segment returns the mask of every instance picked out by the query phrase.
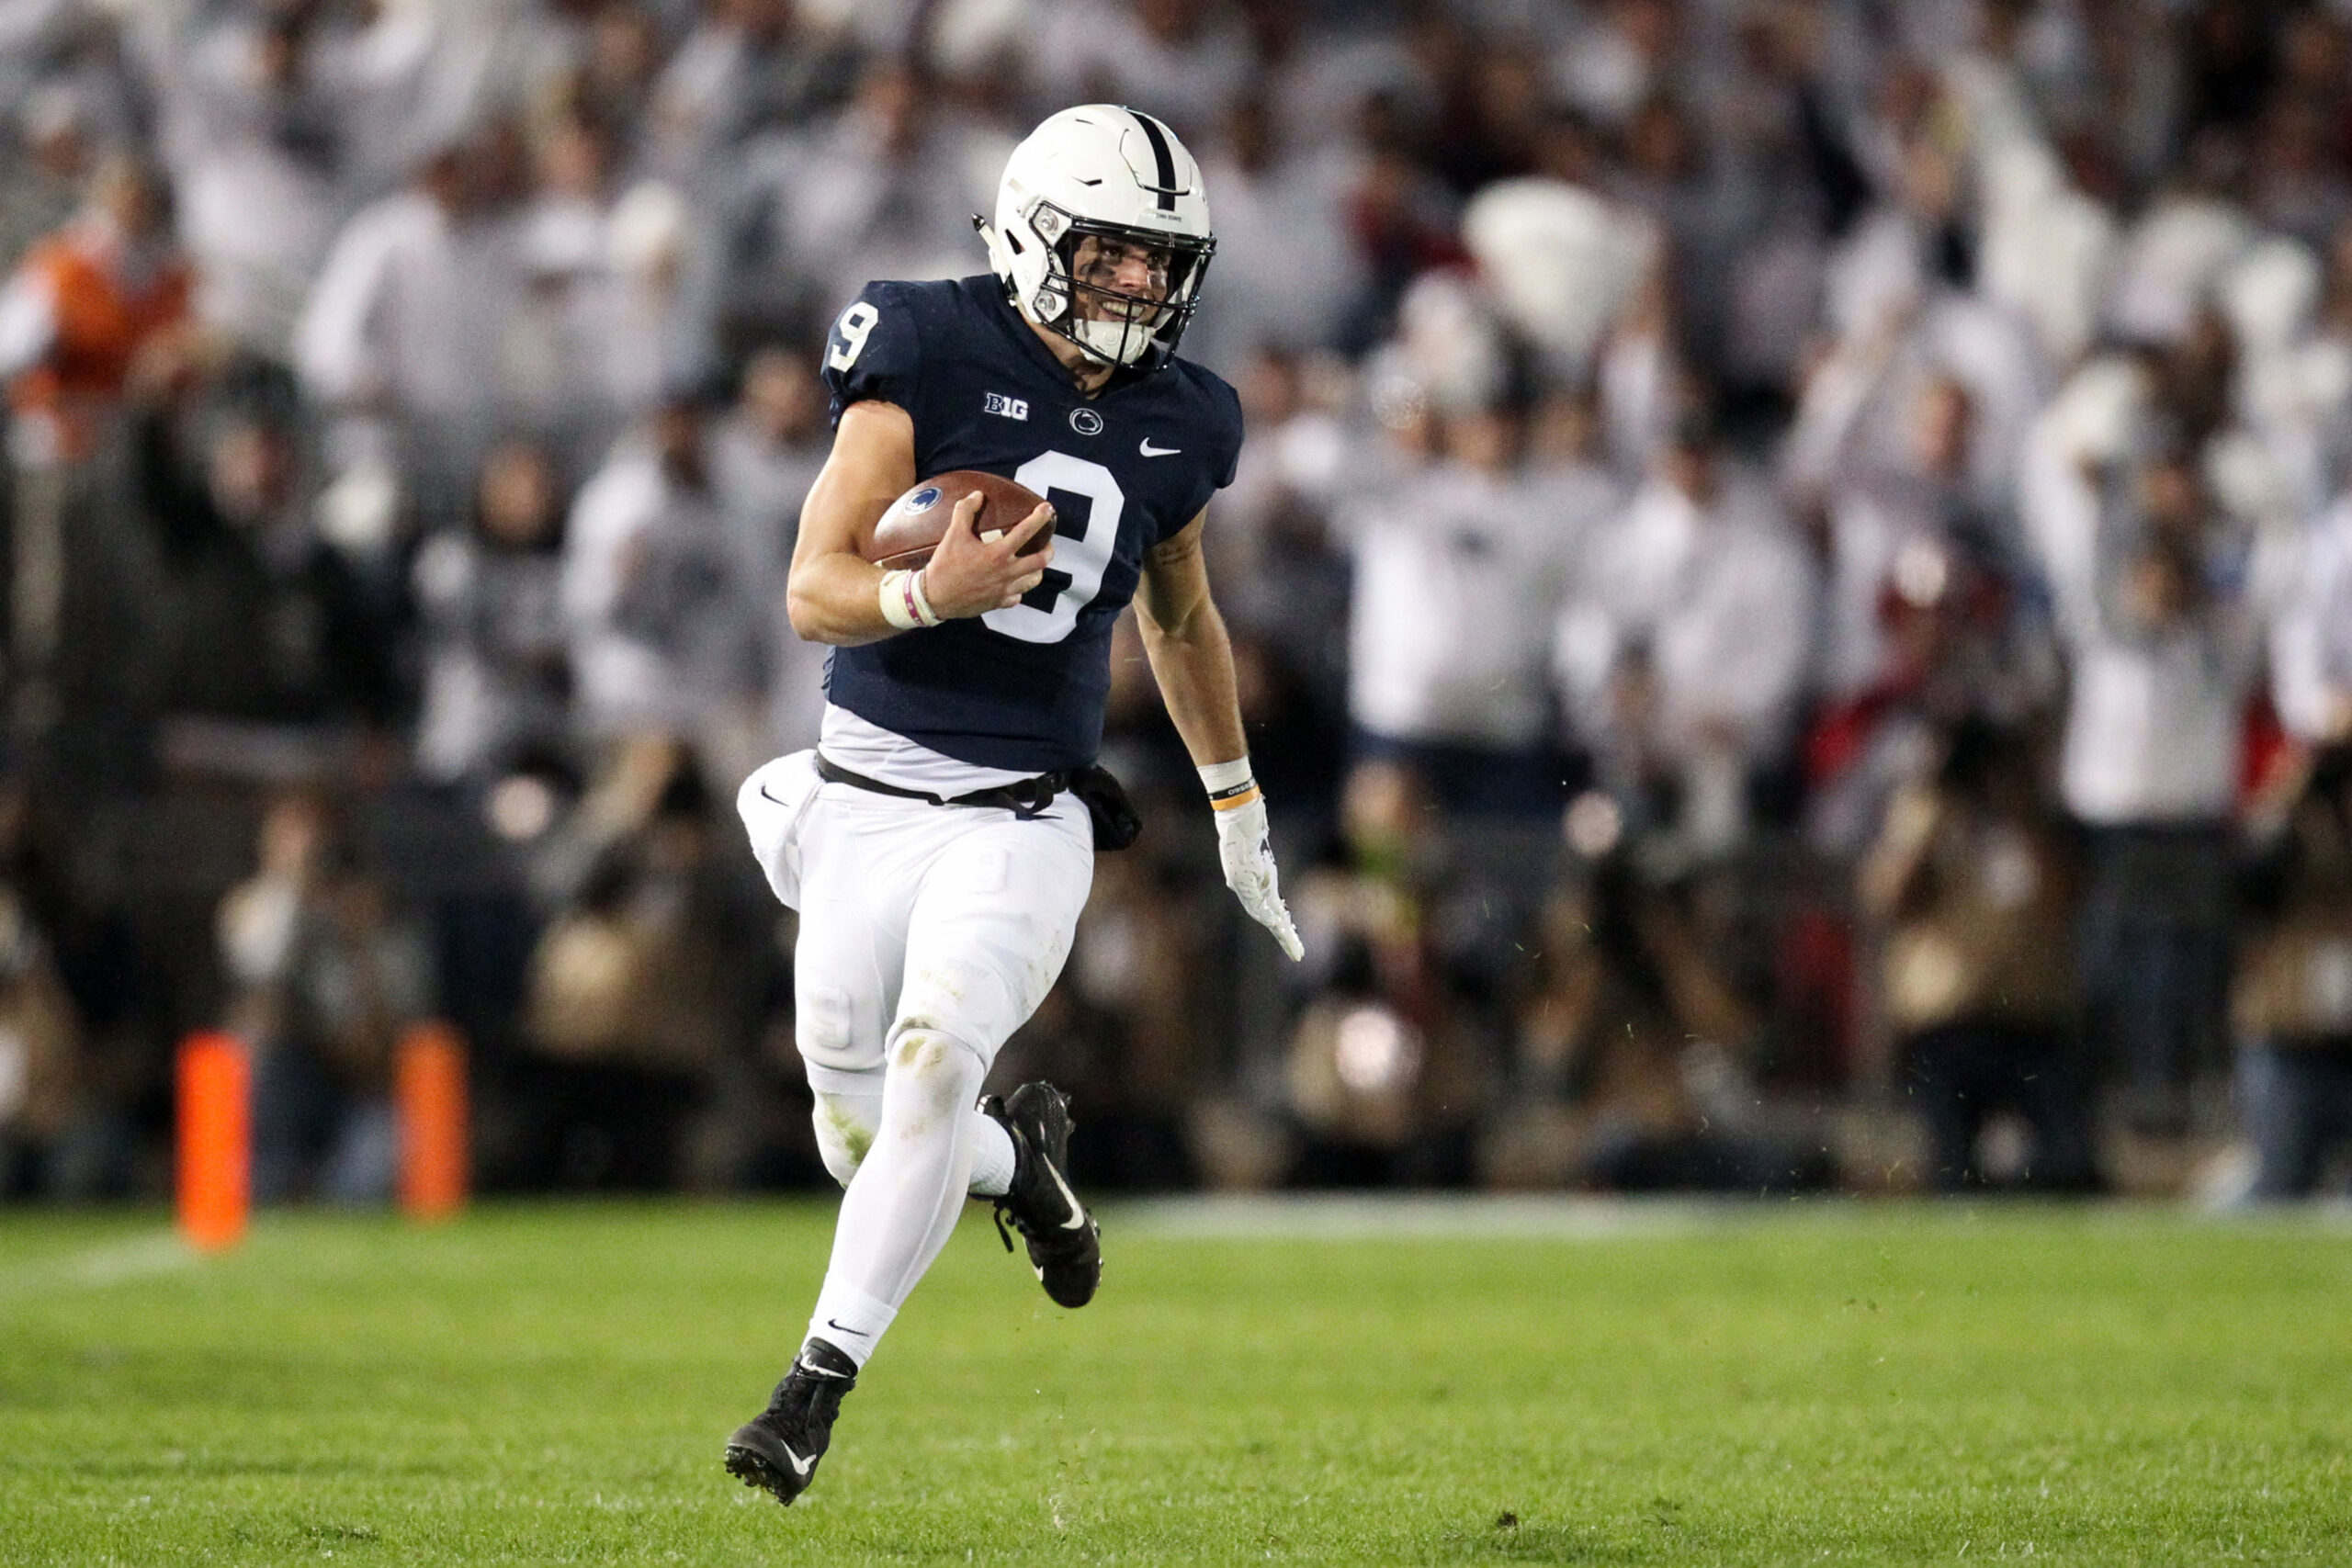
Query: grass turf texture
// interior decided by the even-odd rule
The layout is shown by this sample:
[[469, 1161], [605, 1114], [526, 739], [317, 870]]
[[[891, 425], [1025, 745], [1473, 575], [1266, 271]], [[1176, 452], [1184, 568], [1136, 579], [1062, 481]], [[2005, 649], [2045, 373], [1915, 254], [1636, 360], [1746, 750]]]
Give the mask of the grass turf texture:
[[147, 1217], [0, 1216], [0, 1562], [1488, 1562], [1781, 1563], [1790, 1562], [2346, 1562], [2352, 1548], [2352, 1229], [2306, 1218], [2220, 1224], [2150, 1211], [1783, 1206], [1589, 1238], [1202, 1240], [1111, 1214], [1104, 1292], [1081, 1314], [1055, 1310], [971, 1214], [852, 1398], [814, 1490], [786, 1512], [722, 1473], [718, 1451], [786, 1360], [823, 1265], [831, 1205], [494, 1207], [437, 1230], [322, 1215], [267, 1218], [237, 1254], [194, 1262]]

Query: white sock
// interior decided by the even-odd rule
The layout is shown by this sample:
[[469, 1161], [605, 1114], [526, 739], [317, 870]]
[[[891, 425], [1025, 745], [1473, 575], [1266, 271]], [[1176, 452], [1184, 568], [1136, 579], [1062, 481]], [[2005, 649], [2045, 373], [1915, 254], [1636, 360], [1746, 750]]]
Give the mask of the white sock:
[[895, 1033], [889, 1043], [879, 1131], [844, 1193], [820, 1303], [841, 1302], [842, 1313], [820, 1313], [815, 1325], [833, 1315], [861, 1331], [872, 1325], [872, 1336], [853, 1345], [811, 1327], [863, 1364], [889, 1320], [873, 1318], [876, 1305], [894, 1315], [952, 1234], [969, 1189], [978, 1123], [985, 1121], [972, 1108], [987, 1066], [977, 1052], [949, 1036], [929, 1030]]
[[977, 1124], [974, 1134], [974, 1156], [968, 1191], [974, 1197], [1000, 1197], [1008, 1192], [1014, 1170], [1015, 1150], [1010, 1134], [1001, 1123], [975, 1110], [971, 1114]]
[[808, 1337], [825, 1340], [862, 1368], [896, 1315], [896, 1308], [847, 1285], [837, 1286], [829, 1279], [820, 1294], [809, 1325]]

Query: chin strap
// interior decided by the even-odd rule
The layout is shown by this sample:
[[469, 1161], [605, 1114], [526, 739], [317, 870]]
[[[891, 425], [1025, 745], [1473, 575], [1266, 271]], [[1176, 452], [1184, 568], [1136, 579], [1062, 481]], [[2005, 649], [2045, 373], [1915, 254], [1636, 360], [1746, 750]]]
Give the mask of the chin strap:
[[1001, 238], [986, 218], [975, 212], [971, 218], [973, 227], [982, 239], [991, 267], [1011, 298], [1013, 288], [1012, 281], [1012, 268]]
[[[1153, 333], [1146, 330], [1131, 355], [1123, 358], [1116, 351], [1117, 346], [1125, 346], [1132, 339], [1133, 323], [1098, 321], [1073, 323], [1072, 334], [1081, 345], [1107, 365], [1133, 366], [1148, 355], [1154, 341]], [[1107, 347], [1091, 340], [1095, 333], [1116, 333], [1113, 347]]]

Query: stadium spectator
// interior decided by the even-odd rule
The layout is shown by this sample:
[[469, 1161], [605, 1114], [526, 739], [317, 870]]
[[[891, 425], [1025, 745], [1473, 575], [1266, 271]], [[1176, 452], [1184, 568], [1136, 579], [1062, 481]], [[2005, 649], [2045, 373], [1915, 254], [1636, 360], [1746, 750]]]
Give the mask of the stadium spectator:
[[652, 6], [635, 0], [604, 0], [593, 6], [579, 51], [556, 96], [559, 104], [626, 140], [631, 173], [643, 153], [640, 129], [656, 80], [663, 66], [665, 43], [662, 18]]
[[0, 268], [12, 275], [31, 246], [66, 224], [82, 200], [97, 149], [93, 146], [87, 111], [74, 89], [58, 83], [26, 95], [12, 119], [15, 137], [0, 175]]
[[566, 114], [544, 128], [537, 149], [536, 190], [518, 216], [518, 245], [527, 291], [508, 355], [518, 416], [556, 443], [566, 462], [592, 466], [630, 422], [650, 411], [665, 386], [709, 375], [719, 278], [713, 240], [675, 186], [653, 178], [617, 188], [609, 135], [592, 119]]
[[1973, 290], [1974, 261], [1968, 241], [1957, 226], [1962, 171], [1952, 156], [1924, 141], [1904, 146], [1896, 197], [1865, 215], [1830, 259], [1822, 306], [1832, 344], [1806, 378], [1783, 461], [1789, 484], [1799, 498], [1815, 500], [1846, 473], [1898, 471], [1906, 467], [1914, 410], [1925, 388], [1940, 381], [1955, 381], [1968, 393], [1973, 424], [1969, 481], [1974, 503], [1995, 513], [2007, 504], [2027, 426], [2046, 397], [2046, 372], [2023, 321]]
[[329, 243], [350, 208], [352, 188], [344, 141], [351, 121], [337, 95], [355, 86], [335, 69], [322, 7], [282, 7], [265, 16], [230, 15], [185, 29], [158, 56], [164, 64], [162, 145], [178, 194], [182, 237], [201, 280], [196, 309], [209, 327], [251, 352], [282, 361], [289, 355], [293, 326]]
[[1823, 1185], [1828, 1175], [1818, 1144], [1766, 1117], [1744, 1064], [1762, 1023], [1708, 953], [1689, 913], [1690, 886], [1660, 884], [1645, 877], [1612, 804], [1589, 794], [1567, 820], [1581, 865], [1549, 899], [1537, 931], [1540, 955], [1511, 1029], [1512, 1110], [1491, 1122], [1480, 1155], [1485, 1180], [1501, 1187], [1575, 1185], [1612, 1191], [1685, 1190], [1761, 1191]]
[[1525, 413], [1498, 401], [1442, 415], [1440, 460], [1348, 508], [1347, 536], [1354, 563], [1350, 703], [1362, 755], [1395, 761], [1422, 781], [1444, 811], [1543, 816], [1563, 805], [1551, 741], [1551, 713], [1544, 680], [1544, 629], [1555, 613], [1586, 514], [1529, 483], [1521, 467]]
[[[72, 1200], [104, 1196], [124, 1133], [96, 1091], [78, 1013], [57, 972], [51, 943], [28, 897], [11, 880], [0, 886], [0, 1199], [34, 1194]], [[4, 809], [12, 840], [21, 837], [24, 806], [22, 786], [10, 780]]]
[[1450, 975], [1441, 912], [1448, 892], [1442, 822], [1430, 788], [1411, 767], [1377, 759], [1357, 766], [1348, 783], [1340, 820], [1350, 862], [1345, 869], [1321, 869], [1302, 879], [1297, 902], [1315, 963], [1307, 975], [1314, 989], [1290, 1032], [1284, 1064], [1284, 1105], [1297, 1141], [1290, 1179], [1306, 1186], [1456, 1184], [1470, 1176], [1469, 1134], [1485, 1096], [1486, 1054]]
[[71, 584], [91, 570], [83, 545], [94, 500], [90, 464], [130, 385], [161, 385], [189, 354], [188, 313], [193, 275], [173, 242], [169, 189], [156, 167], [130, 154], [107, 157], [92, 176], [86, 201], [74, 219], [31, 249], [0, 294], [0, 377], [9, 380], [9, 455], [14, 470], [10, 617], [13, 682], [18, 718], [37, 723], [54, 721]]
[[645, 740], [625, 746], [575, 814], [594, 840], [584, 879], [546, 928], [530, 960], [525, 1029], [533, 1053], [520, 1076], [522, 1168], [537, 1183], [653, 1191], [675, 1185], [688, 1174], [693, 1128], [721, 1066], [745, 1044], [745, 1012], [762, 995], [775, 965], [775, 950], [755, 904], [728, 897], [732, 855], [723, 857], [693, 757], [674, 741]]
[[2014, 549], [2015, 525], [2006, 509], [1989, 513], [1976, 504], [1969, 478], [1973, 404], [1958, 382], [1931, 380], [1917, 394], [1910, 463], [1893, 472], [1850, 474], [1833, 488], [1825, 508], [1826, 577], [1816, 677], [1819, 702], [1804, 741], [1809, 823], [1815, 841], [1840, 855], [1857, 854], [1879, 823], [1895, 789], [1915, 781], [1928, 765], [1939, 731], [1970, 716], [2018, 725], [2047, 705], [2057, 683], [2056, 652]]
[[[2075, 1025], [2068, 926], [2071, 897], [2058, 833], [2035, 795], [2037, 757], [2026, 738], [1973, 717], [1951, 730], [1933, 778], [1899, 795], [1860, 874], [1860, 902], [1886, 928], [1882, 988], [1889, 1024], [1897, 1032], [1904, 1100], [1924, 1116], [1929, 1137], [1928, 1185], [1952, 1192], [2000, 1181], [2057, 1191], [2094, 1187], [2088, 1099]], [[2004, 1114], [2022, 1119], [2031, 1140], [2013, 1169], [1990, 1170], [1984, 1148], [1989, 1128]]]
[[52, 804], [43, 802], [29, 770], [13, 769], [0, 780], [0, 907], [6, 908], [6, 960], [0, 998], [11, 1020], [0, 1032], [10, 1089], [0, 1185], [11, 1193], [74, 1201], [137, 1195], [147, 1154], [142, 1114], [158, 1052], [152, 1010], [157, 989], [152, 957], [120, 917], [80, 885]]
[[1315, 365], [1283, 351], [1258, 355], [1237, 386], [1252, 438], [1244, 447], [1235, 483], [1220, 495], [1218, 549], [1209, 559], [1215, 592], [1234, 638], [1243, 711], [1252, 738], [1254, 765], [1267, 788], [1323, 824], [1334, 816], [1344, 763], [1351, 576], [1349, 558], [1334, 542], [1330, 513], [1346, 496], [1348, 466], [1355, 443], [1336, 412], [1317, 402]]
[[152, 628], [153, 694], [165, 712], [313, 732], [387, 725], [399, 703], [386, 621], [348, 561], [321, 537], [305, 505], [302, 458], [283, 411], [257, 393], [175, 401], [143, 410], [133, 425], [132, 476], [141, 512], [156, 540], [167, 598]]
[[1577, 108], [1601, 125], [1623, 129], [1645, 103], [1655, 101], [1658, 94], [1683, 85], [1675, 70], [1686, 19], [1677, 0], [1615, 0], [1595, 8], [1589, 22], [1561, 46], [1552, 63], [1560, 90]]
[[1702, 410], [1680, 419], [1657, 468], [1623, 512], [1602, 523], [1590, 540], [1576, 595], [1558, 620], [1554, 658], [1576, 732], [1595, 756], [1601, 779], [1647, 832], [1653, 826], [1678, 834], [1691, 852], [1710, 854], [1734, 847], [1747, 832], [1749, 781], [1786, 743], [1811, 649], [1815, 571], [1767, 488], [1735, 464]]
[[2048, 560], [2061, 631], [2074, 665], [2061, 773], [2063, 798], [2090, 834], [2082, 940], [2085, 998], [2095, 1043], [2128, 1079], [2131, 1116], [2157, 1129], [2181, 1124], [2192, 1077], [2220, 1066], [2231, 937], [2228, 885], [2243, 706], [2253, 691], [2262, 634], [2259, 606], [2249, 600], [2242, 569], [2234, 572], [2206, 483], [2188, 458], [2176, 451], [2113, 475], [2068, 556]]
[[2273, 628], [2269, 652], [2275, 706], [2289, 733], [2310, 746], [2335, 746], [2352, 741], [2352, 493], [2339, 500], [2309, 530], [2293, 575], [2294, 586]]
[[390, 1091], [392, 1050], [403, 1027], [427, 1014], [432, 981], [422, 943], [391, 916], [384, 887], [355, 867], [334, 812], [315, 795], [289, 795], [272, 803], [262, 822], [257, 874], [231, 891], [218, 912], [220, 961], [232, 987], [226, 1021], [254, 1049], [252, 1188], [255, 1201], [271, 1203], [315, 1194], [344, 1204], [388, 1201], [395, 1175], [398, 1144]]
[[544, 448], [519, 438], [494, 446], [481, 468], [469, 529], [447, 529], [425, 540], [416, 552], [412, 586], [422, 637], [422, 704], [416, 728], [415, 759], [419, 773], [432, 782], [486, 784], [532, 757], [562, 757], [569, 749], [570, 672], [560, 596], [563, 491], [553, 459]]
[[361, 209], [336, 236], [296, 328], [294, 359], [307, 392], [325, 411], [359, 427], [345, 438], [355, 445], [372, 424], [374, 447], [390, 445], [401, 477], [417, 489], [416, 509], [430, 523], [460, 516], [466, 487], [493, 431], [503, 428], [514, 389], [505, 352], [511, 325], [522, 320], [523, 276], [489, 137], [439, 148], [408, 188]]
[[692, 739], [705, 763], [730, 789], [758, 763], [763, 740], [755, 701], [758, 649], [766, 620], [741, 583], [710, 464], [706, 407], [695, 390], [672, 390], [639, 437], [617, 445], [607, 465], [582, 487], [573, 507], [565, 542], [560, 594], [570, 640], [575, 716], [585, 736], [599, 742], [642, 733]]
[[2339, 744], [2317, 754], [2282, 828], [2257, 863], [2253, 887], [2260, 922], [2240, 962], [2232, 1010], [2238, 1040], [2237, 1087], [2245, 1132], [2258, 1157], [2249, 1197], [2275, 1201], [2307, 1196], [2318, 1189], [2333, 1155], [2352, 1148], [2352, 753]]
[[823, 461], [826, 400], [809, 356], [772, 346], [754, 352], [744, 367], [737, 403], [713, 428], [710, 438], [711, 473], [741, 594], [760, 623], [759, 649], [767, 692], [770, 748], [777, 755], [814, 744], [821, 723], [824, 649], [794, 635], [785, 607], [786, 584], [803, 502]]
[[1001, 128], [964, 113], [908, 63], [880, 60], [859, 75], [854, 96], [838, 118], [763, 137], [745, 148], [731, 198], [737, 248], [749, 254], [729, 277], [729, 313], [757, 333], [829, 321], [870, 277], [922, 279], [966, 275], [975, 265], [971, 218], [993, 200], [991, 175], [1012, 143]]
[[[1187, 331], [1187, 355], [1238, 381], [1247, 354], [1259, 348], [1306, 353], [1334, 346], [1363, 290], [1359, 258], [1349, 243], [1344, 197], [1358, 177], [1359, 156], [1346, 146], [1297, 149], [1283, 141], [1283, 118], [1263, 86], [1238, 96], [1224, 118], [1221, 137], [1204, 164], [1204, 177], [1217, 202], [1218, 253], [1204, 287], [1197, 333]], [[1325, 259], [1312, 269], [1296, 265], [1303, 254]]]

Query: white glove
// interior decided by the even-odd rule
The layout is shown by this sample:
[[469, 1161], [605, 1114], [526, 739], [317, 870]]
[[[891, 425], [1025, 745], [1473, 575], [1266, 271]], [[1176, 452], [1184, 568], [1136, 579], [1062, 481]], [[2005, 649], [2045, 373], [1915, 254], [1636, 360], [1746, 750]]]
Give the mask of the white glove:
[[1199, 770], [1211, 792], [1218, 834], [1220, 860], [1226, 881], [1250, 916], [1271, 931], [1287, 957], [1295, 962], [1303, 958], [1303, 945], [1291, 917], [1279, 894], [1277, 870], [1270, 841], [1266, 807], [1250, 781], [1247, 759], [1238, 762], [1211, 765]]

